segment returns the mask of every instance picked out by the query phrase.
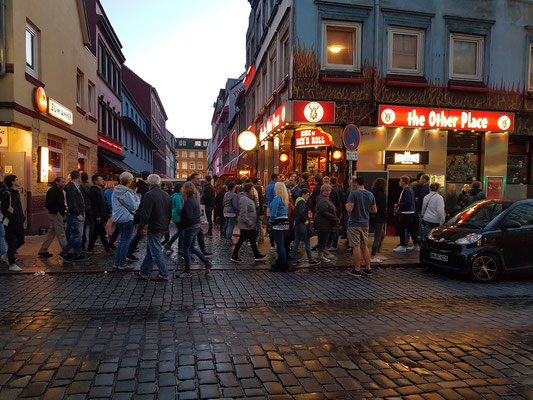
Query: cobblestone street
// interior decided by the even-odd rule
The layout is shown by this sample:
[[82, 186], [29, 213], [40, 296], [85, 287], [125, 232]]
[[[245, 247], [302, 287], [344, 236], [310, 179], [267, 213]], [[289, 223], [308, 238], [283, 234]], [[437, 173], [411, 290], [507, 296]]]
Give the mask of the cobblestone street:
[[263, 271], [214, 271], [208, 279], [196, 271], [192, 279], [182, 280], [173, 277], [167, 284], [136, 280], [131, 273], [28, 275], [1, 275], [0, 292], [3, 301], [0, 307], [0, 399], [27, 397], [53, 399], [70, 398], [157, 399], [259, 398], [288, 399], [356, 398], [471, 399], [533, 398], [533, 280], [531, 275], [510, 276], [494, 285], [477, 285], [446, 274], [432, 274], [418, 268], [380, 268], [371, 276], [355, 280], [340, 269], [315, 269], [282, 274]]

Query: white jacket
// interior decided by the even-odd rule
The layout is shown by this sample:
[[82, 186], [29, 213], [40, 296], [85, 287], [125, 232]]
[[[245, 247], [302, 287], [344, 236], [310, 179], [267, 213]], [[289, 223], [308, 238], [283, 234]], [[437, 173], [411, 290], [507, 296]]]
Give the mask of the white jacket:
[[421, 213], [422, 220], [431, 223], [442, 225], [445, 220], [445, 206], [443, 197], [439, 193], [435, 192], [431, 192], [424, 197], [422, 207]]

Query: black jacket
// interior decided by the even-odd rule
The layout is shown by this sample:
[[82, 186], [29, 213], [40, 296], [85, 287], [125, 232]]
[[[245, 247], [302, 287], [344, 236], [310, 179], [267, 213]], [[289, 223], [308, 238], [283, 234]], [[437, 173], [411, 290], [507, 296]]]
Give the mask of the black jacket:
[[159, 187], [152, 187], [143, 197], [142, 208], [140, 218], [139, 229], [143, 229], [147, 225], [149, 233], [164, 233], [168, 232], [170, 222], [172, 214], [172, 210], [171, 201], [169, 195]]
[[222, 190], [216, 195], [215, 204], [215, 215], [221, 217], [223, 217], [223, 209], [224, 207], [223, 202], [224, 196], [227, 192]]
[[65, 215], [66, 210], [65, 199], [65, 195], [64, 190], [59, 188], [55, 183], [47, 192], [45, 206], [50, 214], [58, 214]]
[[[4, 217], [6, 217], [10, 220], [8, 226], [12, 224], [12, 223], [23, 224], [26, 219], [23, 212], [19, 191], [15, 189], [8, 189], [2, 192], [1, 201], [1, 211]], [[12, 213], [8, 210], [11, 206], [13, 208]]]
[[311, 194], [310, 199], [310, 208], [313, 213], [315, 212], [315, 210], [318, 200], [319, 195], [320, 197], [320, 191], [322, 184], [317, 184], [314, 188]]
[[90, 214], [96, 218], [100, 218], [105, 219], [109, 216], [110, 210], [107, 204], [104, 194], [103, 189], [99, 188], [99, 187], [95, 185], [91, 187], [90, 191], [91, 209]]
[[180, 217], [180, 227], [184, 229], [195, 225], [200, 224], [200, 211], [197, 200], [193, 196], [189, 196], [186, 200], [182, 209]]
[[372, 216], [376, 216], [374, 218], [374, 222], [381, 223], [386, 223], [387, 221], [387, 201], [386, 194], [383, 192], [373, 192], [373, 194], [375, 198], [377, 210], [377, 214], [370, 214], [372, 219]]
[[213, 186], [210, 184], [206, 184], [204, 187], [201, 198], [202, 201], [205, 206], [213, 208], [215, 205], [215, 192]]
[[141, 180], [140, 180], [136, 183], [137, 193], [142, 196], [144, 196], [149, 190], [149, 188], [148, 184]]
[[332, 190], [330, 196], [329, 196], [331, 200], [336, 208], [337, 212], [337, 216], [340, 217], [342, 209], [343, 192], [341, 188], [336, 185], [332, 185]]
[[80, 191], [82, 194], [84, 202], [84, 209], [86, 214], [91, 215], [92, 215], [91, 204], [90, 192], [92, 185], [88, 182], [82, 182], [79, 186]]
[[84, 207], [85, 205], [83, 196], [76, 186], [75, 182], [69, 182], [65, 187], [66, 198], [67, 202], [67, 211], [69, 215], [79, 216], [84, 214]]

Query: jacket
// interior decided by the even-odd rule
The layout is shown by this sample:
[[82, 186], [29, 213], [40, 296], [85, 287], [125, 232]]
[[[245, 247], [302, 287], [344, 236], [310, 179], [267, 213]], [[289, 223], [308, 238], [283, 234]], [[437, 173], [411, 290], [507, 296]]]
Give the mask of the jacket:
[[371, 218], [374, 218], [374, 222], [379, 223], [387, 223], [387, 197], [385, 193], [380, 191], [380, 192], [375, 191], [373, 194], [376, 202], [377, 212], [376, 214], [371, 214]]
[[469, 193], [462, 190], [458, 197], [457, 202], [457, 204], [460, 208], [461, 209], [465, 208], [468, 204]]
[[432, 192], [424, 197], [421, 213], [422, 221], [428, 222], [434, 224], [442, 225], [444, 222], [446, 217], [444, 199], [438, 192]]
[[221, 191], [216, 195], [215, 204], [215, 215], [221, 217], [223, 217], [223, 210], [224, 206], [223, 203], [224, 197], [227, 192], [225, 191]]
[[479, 189], [473, 188], [472, 188], [469, 193], [467, 205], [470, 205], [479, 200], [487, 199], [486, 198], [486, 196], [484, 192]]
[[77, 185], [73, 182], [69, 182], [65, 187], [66, 198], [67, 206], [67, 211], [69, 215], [79, 216], [84, 214], [85, 206], [85, 202], [83, 196], [81, 192], [77, 187]]
[[283, 205], [283, 202], [279, 196], [275, 196], [271, 203], [271, 214], [269, 218], [269, 225], [273, 225], [276, 218], [288, 218], [288, 206]]
[[140, 205], [140, 200], [138, 195], [131, 189], [123, 185], [118, 185], [113, 189], [112, 200], [112, 216], [115, 223], [133, 222], [135, 212], [136, 212]]
[[314, 215], [314, 225], [315, 229], [319, 232], [335, 232], [336, 229], [339, 223], [339, 220], [336, 214], [336, 210], [334, 205], [331, 200], [327, 197], [320, 195], [317, 202]]
[[401, 191], [401, 197], [398, 204], [398, 211], [401, 213], [415, 213], [415, 199], [414, 192], [412, 188], [407, 186]]
[[215, 205], [215, 192], [213, 186], [210, 184], [206, 184], [204, 187], [202, 194], [201, 199], [204, 205], [207, 207], [213, 208]]
[[223, 202], [223, 213], [225, 217], [230, 217], [237, 216], [239, 212], [239, 207], [238, 196], [235, 192], [231, 191], [229, 191], [224, 195]]
[[136, 184], [137, 194], [141, 196], [141, 199], [149, 190], [149, 185], [145, 182], [141, 180], [139, 180]]
[[293, 201], [294, 203], [299, 196], [300, 194], [300, 189], [297, 185], [290, 189], [291, 197]]
[[338, 186], [333, 184], [331, 193], [330, 198], [336, 208], [337, 212], [337, 216], [340, 217], [342, 209], [342, 203], [343, 195], [342, 189]]
[[196, 225], [200, 226], [200, 209], [197, 201], [193, 196], [189, 196], [186, 200], [183, 206], [180, 216], [180, 228], [185, 229]]
[[180, 216], [184, 203], [183, 197], [183, 193], [173, 193], [171, 197], [172, 213], [171, 221], [174, 223], [179, 223], [180, 221]]
[[320, 195], [320, 191], [322, 184], [317, 184], [313, 189], [310, 198], [310, 208], [313, 213], [315, 212], [316, 204], [317, 206], [318, 199]]
[[92, 186], [89, 182], [83, 182], [79, 185], [79, 189], [82, 194], [84, 202], [84, 210], [87, 215], [92, 215], [90, 191]]
[[64, 190], [55, 185], [53, 185], [47, 192], [45, 206], [50, 214], [59, 214], [64, 216], [66, 211], [65, 198], [65, 194]]
[[256, 206], [254, 200], [250, 198], [248, 194], [244, 193], [240, 193], [238, 197], [239, 209], [239, 214], [237, 220], [239, 229], [244, 230], [256, 230], [257, 211]]
[[109, 217], [110, 211], [109, 207], [107, 206], [107, 202], [105, 198], [103, 189], [95, 185], [91, 187], [90, 193], [91, 207], [90, 214], [96, 218], [106, 219]]
[[308, 205], [306, 201], [301, 197], [297, 197], [295, 204], [294, 215], [294, 225], [299, 224], [306, 224], [308, 221]]
[[266, 204], [267, 208], [271, 208], [271, 204], [276, 195], [275, 194], [275, 184], [274, 182], [270, 182], [266, 189], [265, 193], [266, 199]]
[[1, 210], [3, 217], [8, 218], [9, 222], [8, 227], [13, 223], [19, 224], [23, 224], [26, 218], [23, 212], [22, 206], [20, 198], [20, 194], [18, 190], [10, 188], [2, 192], [1, 201]]
[[148, 233], [164, 233], [168, 232], [170, 222], [172, 215], [172, 210], [170, 196], [163, 190], [159, 187], [156, 186], [151, 188], [144, 196], [144, 200], [140, 216], [139, 229], [142, 230], [146, 225], [148, 228]]
[[418, 194], [414, 194], [417, 195], [416, 202], [416, 211], [420, 212], [422, 209], [423, 203], [423, 199], [428, 195], [430, 191], [429, 184], [425, 184], [425, 185], [419, 187]]

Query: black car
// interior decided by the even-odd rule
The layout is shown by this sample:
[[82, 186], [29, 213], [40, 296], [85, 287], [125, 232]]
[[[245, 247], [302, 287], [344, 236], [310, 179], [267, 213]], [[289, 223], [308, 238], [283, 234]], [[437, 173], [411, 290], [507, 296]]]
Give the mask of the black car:
[[424, 266], [442, 268], [467, 274], [474, 280], [480, 282], [490, 282], [494, 280], [504, 271], [524, 269], [533, 267], [533, 200], [481, 200], [469, 206], [440, 227], [433, 229], [422, 246], [420, 254], [420, 261]]

